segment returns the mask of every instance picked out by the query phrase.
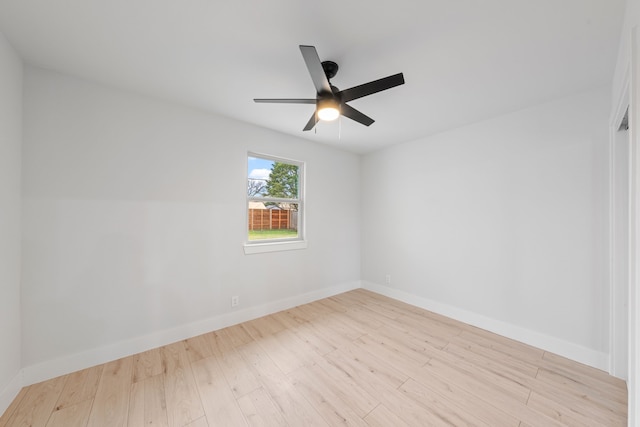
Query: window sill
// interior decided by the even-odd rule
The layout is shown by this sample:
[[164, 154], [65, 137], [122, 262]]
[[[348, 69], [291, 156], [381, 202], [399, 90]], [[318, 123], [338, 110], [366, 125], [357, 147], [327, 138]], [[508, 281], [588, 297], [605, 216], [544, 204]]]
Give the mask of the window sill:
[[303, 240], [295, 240], [297, 241], [280, 242], [258, 243], [245, 243], [244, 247], [244, 251], [245, 255], [261, 253], [274, 252], [305, 249], [307, 248], [307, 242]]

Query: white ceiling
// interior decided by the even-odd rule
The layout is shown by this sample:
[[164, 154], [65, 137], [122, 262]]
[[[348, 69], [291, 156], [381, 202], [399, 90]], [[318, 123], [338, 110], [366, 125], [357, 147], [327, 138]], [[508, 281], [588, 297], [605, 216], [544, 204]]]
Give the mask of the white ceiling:
[[[405, 0], [383, 1], [357, 0], [217, 0], [0, 0], [0, 28], [27, 63], [207, 110], [278, 131], [362, 153], [389, 145], [425, 136], [591, 88], [611, 83], [623, 16], [624, 0]], [[316, 93], [297, 45], [315, 45], [322, 60], [334, 60], [341, 68], [331, 83], [343, 89], [403, 71], [407, 84], [349, 103], [377, 121], [368, 128], [343, 117], [340, 123], [319, 123], [316, 132], [301, 132], [313, 111], [313, 105], [254, 104], [252, 98], [288, 97], [313, 98]]]

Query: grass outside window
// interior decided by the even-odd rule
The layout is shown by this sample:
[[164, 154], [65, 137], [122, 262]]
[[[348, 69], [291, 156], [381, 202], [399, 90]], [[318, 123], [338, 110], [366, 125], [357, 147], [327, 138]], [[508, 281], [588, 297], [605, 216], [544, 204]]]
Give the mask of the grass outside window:
[[274, 229], [272, 230], [249, 230], [249, 240], [257, 240], [276, 239], [297, 238], [298, 234], [297, 230], [293, 229]]

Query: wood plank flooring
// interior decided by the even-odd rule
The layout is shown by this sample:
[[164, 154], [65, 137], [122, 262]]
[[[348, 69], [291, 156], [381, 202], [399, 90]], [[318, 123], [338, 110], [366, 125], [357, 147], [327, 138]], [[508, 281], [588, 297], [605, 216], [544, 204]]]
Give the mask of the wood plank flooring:
[[0, 427], [36, 426], [165, 426], [169, 427], [256, 426], [491, 426], [627, 426], [627, 396], [625, 383], [598, 370], [394, 300], [363, 290], [357, 290], [141, 353], [24, 388], [0, 419]]

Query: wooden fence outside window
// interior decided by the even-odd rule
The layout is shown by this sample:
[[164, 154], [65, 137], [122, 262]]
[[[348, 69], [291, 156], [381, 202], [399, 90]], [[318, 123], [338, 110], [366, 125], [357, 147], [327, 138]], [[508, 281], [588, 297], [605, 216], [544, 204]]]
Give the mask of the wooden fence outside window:
[[290, 210], [268, 209], [248, 209], [248, 222], [249, 230], [291, 229], [297, 229], [297, 211]]

